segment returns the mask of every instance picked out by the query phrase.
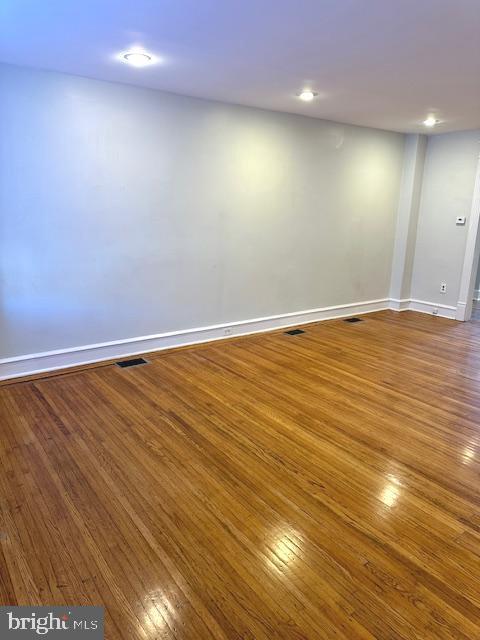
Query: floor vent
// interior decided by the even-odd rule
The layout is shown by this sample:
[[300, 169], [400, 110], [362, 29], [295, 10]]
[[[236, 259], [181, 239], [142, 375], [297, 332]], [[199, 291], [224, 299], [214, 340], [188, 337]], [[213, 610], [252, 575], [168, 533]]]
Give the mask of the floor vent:
[[348, 318], [344, 319], [345, 322], [352, 323], [360, 322], [364, 321], [360, 318], [354, 317], [350, 317], [352, 318]]
[[148, 364], [148, 361], [143, 358], [135, 358], [133, 359], [132, 359], [121, 361], [116, 362], [116, 365], [122, 368], [141, 365], [146, 364]]
[[287, 331], [286, 330], [285, 334], [290, 335], [297, 335], [305, 333], [305, 331], [300, 329], [295, 329]]

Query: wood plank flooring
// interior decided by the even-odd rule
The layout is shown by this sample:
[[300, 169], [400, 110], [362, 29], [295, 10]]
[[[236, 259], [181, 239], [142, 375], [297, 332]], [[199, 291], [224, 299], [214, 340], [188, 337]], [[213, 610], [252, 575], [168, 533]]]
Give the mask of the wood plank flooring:
[[275, 332], [154, 356], [148, 365], [123, 370], [112, 365], [0, 387], [0, 604], [92, 604], [105, 606], [107, 640], [233, 639], [472, 640], [480, 636], [480, 322], [460, 323], [415, 313], [378, 312], [353, 325], [339, 320], [309, 325], [303, 335], [291, 336]]

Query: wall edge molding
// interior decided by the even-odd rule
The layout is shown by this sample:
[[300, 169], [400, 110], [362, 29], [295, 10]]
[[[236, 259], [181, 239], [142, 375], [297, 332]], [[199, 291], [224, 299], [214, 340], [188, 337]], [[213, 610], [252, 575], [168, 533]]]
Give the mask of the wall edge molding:
[[457, 307], [434, 302], [415, 299], [409, 299], [408, 309], [410, 310], [450, 319], [456, 319]]
[[390, 304], [389, 308], [392, 310], [399, 311], [404, 311], [409, 309], [410, 301], [410, 299], [400, 299], [390, 298]]
[[440, 303], [410, 298], [404, 299], [400, 299], [390, 298], [390, 309], [396, 311], [405, 311], [410, 310], [451, 319], [455, 319], [457, 311], [457, 306], [447, 305]]
[[389, 309], [391, 304], [389, 298], [380, 299], [326, 307], [208, 326], [100, 343], [0, 359], [0, 381], [20, 377], [43, 373], [115, 359], [120, 359], [145, 353], [186, 346], [289, 327], [302, 324], [339, 318]]
[[14, 357], [0, 359], [0, 381], [80, 366], [92, 364], [175, 348], [270, 331], [299, 325], [385, 310], [404, 311], [411, 310], [454, 320], [458, 307], [414, 299], [403, 299], [386, 298], [320, 308], [214, 325], [113, 341]]

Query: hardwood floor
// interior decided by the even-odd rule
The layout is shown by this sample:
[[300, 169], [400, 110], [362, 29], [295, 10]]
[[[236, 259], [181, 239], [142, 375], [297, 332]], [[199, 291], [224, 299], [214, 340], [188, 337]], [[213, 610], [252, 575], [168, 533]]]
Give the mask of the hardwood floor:
[[94, 604], [106, 607], [106, 639], [266, 639], [480, 639], [480, 322], [460, 323], [415, 313], [378, 312], [353, 325], [339, 320], [310, 325], [302, 335], [289, 336], [276, 332], [153, 356], [149, 365], [128, 369], [108, 366], [0, 387], [0, 493], [2, 512], [0, 531], [0, 603], [5, 604]]

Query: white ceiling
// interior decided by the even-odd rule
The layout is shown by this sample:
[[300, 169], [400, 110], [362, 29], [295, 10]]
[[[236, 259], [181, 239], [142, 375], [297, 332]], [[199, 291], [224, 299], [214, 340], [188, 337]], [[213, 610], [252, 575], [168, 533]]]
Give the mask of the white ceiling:
[[[444, 122], [434, 131], [447, 131], [480, 127], [480, 0], [44, 0], [0, 0], [0, 61], [137, 85], [189, 95], [406, 132], [424, 131], [421, 121], [431, 112]], [[118, 61], [114, 54], [139, 44], [162, 58], [164, 63], [138, 70]], [[294, 94], [307, 85], [320, 93], [313, 103], [302, 103]]]

